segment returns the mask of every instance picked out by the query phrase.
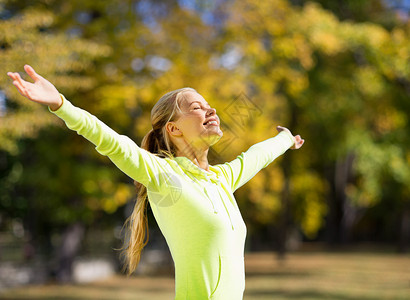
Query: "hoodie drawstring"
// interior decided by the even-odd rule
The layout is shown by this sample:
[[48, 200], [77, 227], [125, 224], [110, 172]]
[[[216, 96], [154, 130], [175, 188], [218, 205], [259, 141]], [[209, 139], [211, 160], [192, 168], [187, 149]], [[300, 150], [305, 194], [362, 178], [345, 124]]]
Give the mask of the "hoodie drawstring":
[[[225, 191], [226, 191], [232, 205], [235, 206], [234, 202], [231, 198], [230, 194], [226, 190], [226, 188], [222, 185], [217, 177], [219, 177], [215, 173], [218, 173], [218, 168], [213, 169], [212, 165], [210, 168], [214, 173], [210, 177], [209, 174], [205, 174], [205, 171], [201, 169], [189, 160], [187, 157], [182, 156], [180, 157], [175, 157], [174, 159], [176, 162], [182, 169], [186, 173], [192, 173], [189, 175], [194, 182], [195, 182], [201, 179], [207, 179], [208, 185], [204, 187], [204, 191], [206, 195], [210, 201], [214, 212], [214, 214], [218, 214], [217, 206], [216, 208], [212, 199], [221, 199], [230, 221], [233, 230], [234, 230], [234, 226], [228, 209], [226, 205], [223, 197], [220, 192], [218, 187], [213, 184], [220, 184]], [[217, 189], [217, 193], [216, 194], [215, 189]]]
[[[211, 203], [215, 214], [219, 213], [218, 212], [214, 205], [212, 198], [215, 197], [219, 197], [221, 200], [227, 213], [229, 220], [231, 224], [232, 230], [234, 230], [234, 226], [228, 209], [218, 188], [219, 187], [214, 186], [212, 182], [207, 177], [208, 181], [208, 187], [210, 191], [211, 195], [209, 195], [209, 194], [206, 187], [204, 189], [205, 193], [210, 201]], [[217, 190], [218, 194], [215, 193], [215, 189]]]
[[205, 193], [210, 201], [211, 202], [214, 213], [217, 214], [218, 212], [216, 209], [212, 200], [212, 196], [209, 195], [206, 188], [204, 188]]

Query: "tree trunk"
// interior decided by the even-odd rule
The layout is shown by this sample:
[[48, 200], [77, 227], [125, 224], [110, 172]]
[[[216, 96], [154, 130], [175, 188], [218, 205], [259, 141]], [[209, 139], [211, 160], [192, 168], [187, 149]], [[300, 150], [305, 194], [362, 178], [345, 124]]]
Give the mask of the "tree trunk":
[[78, 253], [81, 247], [81, 243], [84, 237], [85, 227], [82, 223], [78, 222], [68, 226], [65, 230], [62, 236], [62, 239], [58, 255], [59, 259], [58, 267], [57, 272], [57, 280], [62, 283], [68, 282], [72, 280], [72, 267], [75, 257]]
[[410, 238], [410, 210], [404, 208], [400, 215], [400, 226], [399, 230], [398, 247], [397, 249], [399, 253], [407, 253], [408, 249], [408, 246]]
[[289, 182], [290, 168], [290, 159], [287, 155], [283, 160], [282, 167], [283, 165], [283, 170], [285, 181], [282, 193], [281, 202], [282, 208], [281, 215], [278, 228], [279, 228], [278, 233], [278, 243], [277, 256], [279, 260], [284, 260], [287, 250], [287, 243], [290, 221], [290, 186]]
[[[328, 243], [331, 245], [346, 243], [351, 240], [351, 236], [352, 228], [356, 219], [356, 211], [349, 201], [346, 195], [346, 187], [351, 179], [354, 156], [351, 152], [343, 158], [339, 159], [332, 170], [334, 174], [333, 181], [330, 185], [334, 187], [328, 201], [329, 212], [328, 219]], [[329, 179], [332, 178], [329, 173], [327, 176]]]
[[340, 236], [340, 242], [343, 244], [347, 243], [351, 241], [351, 235], [352, 231], [356, 218], [356, 210], [351, 204], [346, 194], [346, 189], [351, 177], [354, 156], [351, 152], [344, 157], [336, 163], [335, 178], [335, 190], [337, 199], [338, 199], [341, 210], [340, 228], [339, 238]]

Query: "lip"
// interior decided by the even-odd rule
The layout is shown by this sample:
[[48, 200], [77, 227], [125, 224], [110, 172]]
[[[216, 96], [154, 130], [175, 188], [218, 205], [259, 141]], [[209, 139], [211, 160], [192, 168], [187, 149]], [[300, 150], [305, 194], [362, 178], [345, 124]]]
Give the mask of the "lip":
[[211, 121], [215, 121], [217, 123], [215, 124], [211, 124], [211, 126], [219, 126], [219, 123], [218, 118], [211, 118], [207, 120], [202, 124], [205, 126], [209, 126], [204, 124], [207, 123]]

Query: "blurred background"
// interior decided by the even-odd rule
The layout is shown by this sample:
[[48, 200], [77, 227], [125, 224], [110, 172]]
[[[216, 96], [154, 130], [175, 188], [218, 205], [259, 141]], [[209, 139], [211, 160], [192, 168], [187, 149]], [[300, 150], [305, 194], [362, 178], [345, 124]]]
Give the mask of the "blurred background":
[[[324, 255], [348, 250], [365, 251], [364, 257], [374, 257], [374, 262], [384, 259], [368, 253], [381, 253], [403, 268], [400, 278], [405, 277], [402, 294], [388, 299], [406, 299], [410, 294], [409, 256], [410, 218], [410, 0], [323, 0], [319, 1], [287, 0], [264, 1], [246, 0], [139, 0], [113, 1], [0, 0], [0, 191], [0, 291], [28, 284], [87, 282], [121, 274], [120, 252], [123, 222], [130, 213], [136, 197], [132, 181], [124, 175], [105, 157], [100, 156], [90, 143], [67, 129], [62, 122], [44, 107], [30, 102], [20, 96], [6, 75], [8, 71], [22, 72], [24, 64], [30, 64], [40, 74], [52, 82], [73, 104], [89, 111], [119, 133], [127, 135], [139, 144], [150, 128], [150, 110], [157, 100], [168, 91], [186, 86], [194, 87], [216, 109], [225, 135], [210, 153], [210, 162], [216, 164], [231, 160], [255, 143], [276, 135], [275, 125], [287, 126], [294, 134], [299, 134], [307, 141], [301, 150], [288, 152], [258, 174], [235, 194], [248, 230], [246, 253], [257, 263], [246, 270], [263, 267], [263, 262], [258, 264], [257, 253], [269, 253], [264, 261], [272, 264], [292, 258], [302, 260], [296, 253], [319, 251]], [[168, 248], [149, 210], [150, 238], [135, 276], [173, 276], [173, 265]], [[273, 299], [268, 292], [256, 299]], [[280, 265], [284, 275], [290, 272], [285, 265]], [[339, 260], [333, 256], [329, 266]], [[345, 297], [325, 299], [360, 299]]]

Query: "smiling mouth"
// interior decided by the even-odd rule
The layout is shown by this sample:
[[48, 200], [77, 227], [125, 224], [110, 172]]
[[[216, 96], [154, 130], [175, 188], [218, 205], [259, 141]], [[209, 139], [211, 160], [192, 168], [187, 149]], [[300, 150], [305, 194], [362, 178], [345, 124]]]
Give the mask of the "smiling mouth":
[[211, 125], [218, 126], [218, 125], [217, 121], [213, 120], [206, 122], [203, 124], [204, 126]]

